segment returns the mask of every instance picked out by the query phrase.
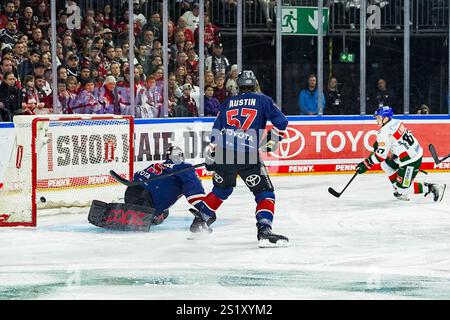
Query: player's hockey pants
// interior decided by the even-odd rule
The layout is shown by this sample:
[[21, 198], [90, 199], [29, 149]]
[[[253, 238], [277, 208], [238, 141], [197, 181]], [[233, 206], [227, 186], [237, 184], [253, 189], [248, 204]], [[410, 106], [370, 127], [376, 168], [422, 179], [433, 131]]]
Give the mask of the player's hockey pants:
[[394, 188], [398, 193], [403, 194], [407, 194], [411, 186], [414, 185], [414, 193], [422, 193], [420, 189], [421, 189], [422, 183], [415, 185], [413, 181], [418, 173], [422, 162], [422, 156], [421, 158], [409, 164], [400, 167], [395, 161], [391, 159], [387, 159], [381, 163], [381, 168], [387, 173], [392, 184]]

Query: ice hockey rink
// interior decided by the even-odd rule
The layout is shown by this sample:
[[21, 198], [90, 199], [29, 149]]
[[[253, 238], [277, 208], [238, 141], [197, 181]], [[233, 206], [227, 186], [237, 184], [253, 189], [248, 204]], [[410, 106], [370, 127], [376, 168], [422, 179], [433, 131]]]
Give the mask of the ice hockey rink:
[[[357, 177], [340, 198], [332, 197], [326, 189], [331, 186], [340, 192], [352, 175], [336, 174], [332, 175], [305, 175], [273, 177], [277, 198], [274, 231], [290, 237], [290, 248], [262, 249], [257, 247], [253, 197], [240, 180], [234, 194], [221, 207], [212, 235], [201, 239], [187, 240], [189, 226], [192, 220], [187, 201], [183, 198], [173, 207], [167, 220], [147, 233], [112, 232], [90, 225], [87, 220], [87, 212], [38, 217], [38, 228], [0, 228], [0, 299], [264, 299], [450, 299], [450, 193], [448, 189], [442, 203], [433, 203], [431, 196], [413, 195], [411, 202], [400, 202], [394, 198], [386, 176], [381, 174], [365, 174]], [[417, 180], [444, 183], [450, 183], [450, 173], [431, 173], [427, 176], [420, 173]], [[205, 190], [211, 190], [211, 181], [203, 180]]]

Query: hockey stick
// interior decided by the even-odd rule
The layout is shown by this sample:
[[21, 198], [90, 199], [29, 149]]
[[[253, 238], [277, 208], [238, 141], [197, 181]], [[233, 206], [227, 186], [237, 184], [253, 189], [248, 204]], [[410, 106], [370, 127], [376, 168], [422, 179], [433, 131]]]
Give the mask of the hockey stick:
[[437, 152], [433, 144], [429, 144], [429, 150], [433, 158], [435, 163], [438, 164], [442, 162], [448, 158], [450, 157], [450, 154], [449, 154], [445, 157], [441, 159], [439, 159]]
[[157, 176], [147, 179], [136, 181], [130, 181], [122, 177], [113, 170], [110, 170], [110, 175], [117, 181], [129, 187], [138, 186], [142, 185], [145, 183], [151, 182], [171, 176], [184, 172], [197, 168], [204, 166], [205, 166], [205, 163], [198, 163], [200, 164], [193, 165], [193, 166], [169, 173]]
[[341, 196], [350, 184], [355, 178], [358, 174], [358, 172], [355, 172], [355, 174], [353, 176], [341, 192], [337, 192], [337, 191], [330, 187], [328, 188], [328, 192], [334, 196], [338, 198]]

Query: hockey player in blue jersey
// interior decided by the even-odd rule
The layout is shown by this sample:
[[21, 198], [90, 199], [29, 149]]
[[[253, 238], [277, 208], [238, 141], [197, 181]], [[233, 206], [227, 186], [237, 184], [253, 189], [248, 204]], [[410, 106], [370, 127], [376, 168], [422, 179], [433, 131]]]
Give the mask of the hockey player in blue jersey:
[[205, 195], [205, 191], [191, 164], [184, 162], [184, 152], [178, 147], [170, 147], [166, 154], [166, 161], [159, 163], [153, 164], [143, 170], [139, 171], [134, 174], [134, 181], [140, 181], [149, 179], [164, 174], [180, 171], [186, 168], [192, 167], [192, 170], [184, 171], [166, 178], [155, 181], [144, 182], [142, 186], [132, 187], [128, 187], [125, 193], [125, 203], [137, 203], [141, 202], [145, 205], [155, 208], [154, 224], [160, 224], [168, 215], [168, 210], [180, 197], [185, 196], [188, 202], [193, 206], [197, 208], [202, 208]]
[[[111, 229], [127, 230], [132, 231], [147, 231], [151, 225], [156, 225], [161, 223], [168, 217], [169, 213], [168, 209], [179, 199], [184, 195], [189, 203], [196, 208], [200, 209], [204, 207], [205, 192], [200, 180], [197, 176], [194, 168], [191, 164], [184, 162], [184, 153], [179, 147], [171, 146], [166, 153], [166, 160], [161, 163], [155, 163], [142, 170], [135, 172], [133, 179], [135, 181], [142, 181], [142, 185], [128, 187], [125, 192], [125, 204], [103, 204], [97, 201], [91, 208], [89, 221], [95, 225]], [[149, 178], [161, 176], [165, 174], [171, 174], [173, 175], [154, 181], [148, 181]], [[138, 216], [141, 216], [146, 219], [136, 219], [134, 212], [138, 212]], [[211, 233], [212, 229], [206, 228], [206, 224], [202, 225]], [[126, 212], [134, 213], [123, 217]], [[121, 213], [120, 217], [116, 217], [119, 211]], [[214, 216], [210, 220], [212, 221], [216, 220]], [[193, 208], [191, 212], [196, 213]], [[185, 170], [188, 168], [193, 168], [190, 170]]]
[[[275, 206], [275, 198], [274, 189], [269, 177], [267, 170], [261, 160], [259, 150], [266, 152], [274, 151], [278, 143], [283, 137], [288, 121], [271, 98], [263, 94], [255, 93], [256, 78], [253, 72], [249, 70], [240, 73], [237, 81], [240, 93], [224, 102], [214, 123], [210, 147], [206, 154], [206, 168], [210, 171], [214, 171], [213, 178], [213, 190], [206, 197], [203, 204], [197, 206], [198, 212], [191, 229], [201, 229], [215, 221], [215, 212], [220, 206], [232, 193], [238, 174], [254, 195], [256, 204], [257, 237], [260, 247], [268, 247], [287, 246], [288, 238], [271, 232]], [[267, 119], [271, 121], [273, 127], [264, 138]]]

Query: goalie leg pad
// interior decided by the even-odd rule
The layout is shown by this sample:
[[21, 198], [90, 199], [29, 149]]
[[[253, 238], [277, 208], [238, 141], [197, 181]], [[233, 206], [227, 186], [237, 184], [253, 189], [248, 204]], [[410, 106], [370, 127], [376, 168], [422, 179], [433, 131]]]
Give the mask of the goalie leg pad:
[[136, 186], [132, 187], [127, 187], [124, 198], [125, 203], [140, 205], [140, 206], [153, 207], [153, 202], [152, 198], [150, 194], [146, 189], [141, 186]]
[[108, 229], [123, 231], [149, 231], [151, 225], [154, 217], [155, 211], [153, 208], [127, 203], [106, 203], [98, 200], [94, 200], [91, 205], [90, 211], [88, 217], [88, 221], [92, 224], [96, 226]]

